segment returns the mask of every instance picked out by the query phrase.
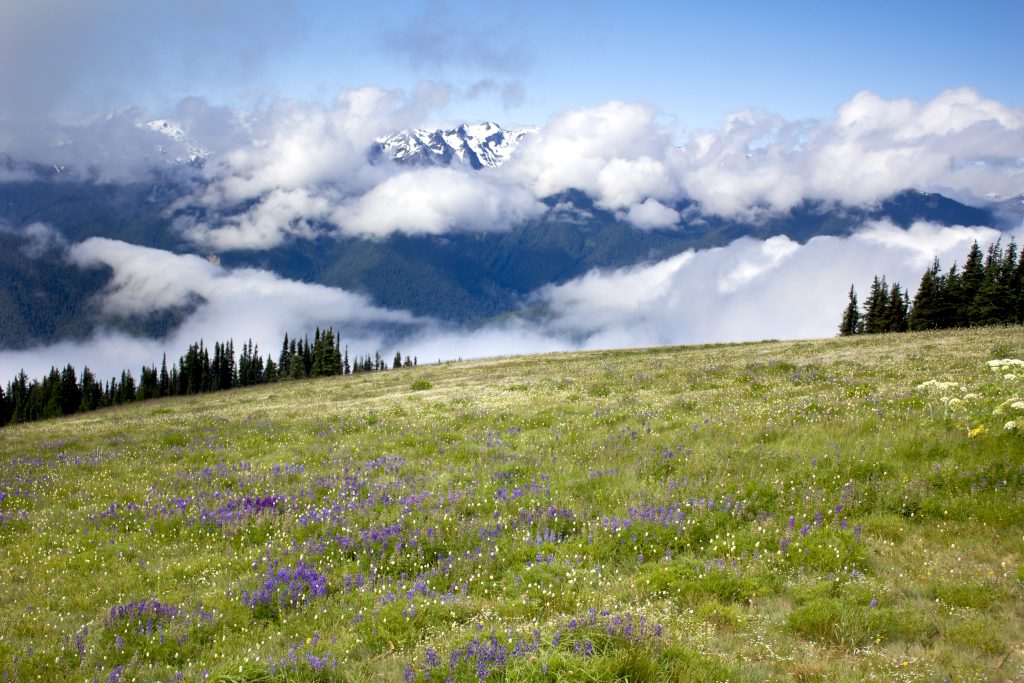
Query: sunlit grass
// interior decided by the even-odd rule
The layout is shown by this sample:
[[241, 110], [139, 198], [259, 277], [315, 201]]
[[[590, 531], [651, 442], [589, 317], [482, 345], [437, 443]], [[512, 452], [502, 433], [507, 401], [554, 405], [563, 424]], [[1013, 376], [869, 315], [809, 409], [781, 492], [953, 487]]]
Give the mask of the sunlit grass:
[[170, 399], [0, 430], [0, 555], [6, 574], [0, 585], [0, 673], [8, 680], [481, 680], [1018, 680], [1023, 678], [1024, 429], [1023, 378], [1007, 360], [1024, 358], [1024, 331], [1018, 327], [824, 340], [551, 355], [456, 363]]

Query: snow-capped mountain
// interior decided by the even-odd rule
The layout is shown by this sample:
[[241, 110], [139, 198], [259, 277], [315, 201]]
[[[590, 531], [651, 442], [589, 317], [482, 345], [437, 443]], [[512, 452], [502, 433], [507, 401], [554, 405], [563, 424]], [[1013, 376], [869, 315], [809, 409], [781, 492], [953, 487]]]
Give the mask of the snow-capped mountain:
[[177, 144], [166, 146], [162, 145], [158, 147], [160, 154], [171, 161], [201, 167], [212, 154], [198, 145], [190, 138], [178, 124], [165, 119], [156, 119], [151, 121], [137, 124], [138, 128], [152, 131], [170, 138]]
[[406, 130], [376, 139], [370, 151], [371, 160], [389, 159], [399, 163], [449, 166], [453, 163], [467, 164], [474, 169], [495, 168], [504, 163], [513, 153], [523, 139], [537, 130], [532, 128], [506, 130], [491, 122], [472, 125], [464, 124], [454, 129], [429, 131], [422, 129]]

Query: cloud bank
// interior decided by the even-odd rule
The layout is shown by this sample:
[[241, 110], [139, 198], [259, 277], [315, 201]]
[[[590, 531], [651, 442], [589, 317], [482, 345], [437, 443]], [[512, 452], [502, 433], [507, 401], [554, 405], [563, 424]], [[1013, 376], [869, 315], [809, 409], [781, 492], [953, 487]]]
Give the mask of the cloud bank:
[[[196, 256], [175, 254], [95, 237], [70, 247], [71, 258], [80, 265], [107, 264], [115, 274], [98, 304], [111, 317], [157, 311], [188, 303], [199, 304], [172, 335], [162, 340], [140, 339], [102, 331], [87, 342], [62, 344], [21, 352], [0, 351], [0, 378], [7, 380], [23, 367], [32, 376], [41, 376], [54, 364], [88, 365], [103, 378], [158, 361], [165, 351], [173, 361], [195, 340], [253, 339], [264, 353], [277, 354], [283, 333], [302, 333], [332, 324], [355, 354], [380, 350], [389, 358], [396, 349], [419, 357], [419, 362], [551, 351], [757, 340], [826, 337], [835, 335], [851, 282], [863, 296], [876, 273], [901, 284], [913, 294], [922, 273], [937, 255], [947, 268], [965, 255], [974, 239], [985, 245], [1006, 234], [984, 227], [947, 227], [917, 222], [907, 231], [885, 221], [868, 223], [850, 237], [815, 237], [803, 245], [781, 236], [762, 241], [744, 237], [722, 248], [686, 252], [655, 263], [608, 271], [595, 270], [561, 285], [548, 285], [533, 293], [532, 303], [548, 311], [540, 322], [515, 316], [474, 330], [454, 329], [444, 323], [374, 306], [362, 296], [334, 288], [297, 282], [257, 269], [227, 269]], [[1024, 242], [1023, 226], [1010, 234]]]
[[0, 124], [0, 148], [15, 157], [93, 168], [98, 179], [124, 181], [160, 159], [165, 163], [196, 146], [211, 154], [196, 176], [194, 192], [170, 208], [179, 231], [207, 251], [271, 249], [288, 240], [335, 234], [377, 238], [396, 232], [411, 234], [501, 230], [544, 211], [538, 200], [571, 189], [583, 190], [600, 207], [640, 229], [670, 228], [687, 222], [680, 203], [696, 203], [700, 212], [752, 220], [768, 212], [784, 212], [806, 201], [868, 206], [905, 189], [937, 191], [968, 202], [1016, 196], [1024, 185], [1024, 111], [985, 98], [969, 87], [947, 90], [928, 102], [883, 98], [865, 90], [840, 106], [832, 118], [791, 122], [769, 113], [746, 109], [728, 116], [718, 130], [681, 133], [677, 125], [651, 106], [617, 101], [562, 113], [528, 136], [503, 167], [479, 171], [458, 167], [444, 169], [370, 163], [366, 152], [377, 136], [420, 124], [457, 94], [450, 85], [426, 80], [409, 92], [368, 87], [342, 91], [328, 104], [279, 99], [250, 111], [234, 111], [194, 98], [183, 99], [168, 116], [183, 130], [183, 139], [171, 139], [142, 125], [153, 116], [139, 109], [127, 109], [79, 124], [51, 125], [27, 135]]
[[247, 201], [256, 203], [242, 213], [184, 225], [187, 236], [213, 249], [274, 247], [286, 238], [330, 232], [379, 238], [396, 231], [411, 234], [499, 230], [542, 211], [537, 200], [574, 188], [588, 194], [598, 206], [640, 229], [669, 228], [683, 222], [679, 202], [696, 202], [705, 213], [750, 219], [766, 212], [784, 212], [807, 200], [868, 206], [907, 188], [941, 191], [965, 199], [1014, 195], [1024, 184], [1024, 112], [984, 98], [969, 88], [948, 90], [925, 104], [906, 99], [886, 100], [866, 91], [856, 95], [827, 120], [790, 122], [769, 114], [748, 109], [729, 116], [719, 130], [692, 132], [678, 145], [678, 131], [651, 106], [615, 101], [558, 115], [525, 140], [504, 167], [483, 171], [369, 165], [364, 154], [372, 136], [395, 128], [401, 113], [422, 112], [444, 97], [426, 85], [414, 98], [369, 90], [344, 93], [330, 111], [293, 105], [260, 116], [264, 131], [252, 145], [229, 152], [206, 172], [210, 184], [196, 203], [215, 211]]

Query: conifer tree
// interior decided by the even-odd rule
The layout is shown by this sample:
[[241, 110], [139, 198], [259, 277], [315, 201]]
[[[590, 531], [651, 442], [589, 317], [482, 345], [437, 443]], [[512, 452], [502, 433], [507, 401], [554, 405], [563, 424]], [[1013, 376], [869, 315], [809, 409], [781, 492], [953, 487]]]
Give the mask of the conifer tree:
[[989, 246], [984, 263], [981, 281], [970, 307], [970, 319], [972, 325], [990, 325], [1000, 323], [1003, 317], [1003, 307], [1009, 293], [1001, 288], [1004, 283], [1002, 275], [1003, 263], [1003, 255], [1000, 239]]
[[885, 332], [902, 332], [907, 330], [908, 305], [899, 283], [894, 283], [891, 289], [887, 306], [887, 310], [889, 317], [888, 321], [885, 327]]
[[102, 399], [102, 387], [97, 381], [94, 375], [86, 365], [83, 369], [80, 382], [81, 386], [80, 391], [82, 398], [80, 405], [80, 411], [84, 412], [94, 410], [100, 407]]
[[[839, 327], [839, 332], [841, 336], [849, 336], [857, 333], [860, 314], [855, 289], [851, 283], [849, 294], [849, 303], [843, 314], [843, 318]], [[396, 364], [398, 360], [398, 356], [396, 354]]]
[[60, 391], [61, 415], [69, 415], [78, 412], [81, 401], [81, 392], [74, 367], [69, 363], [64, 369], [61, 374], [61, 387]]
[[936, 256], [931, 267], [924, 273], [914, 298], [912, 309], [909, 314], [908, 325], [910, 329], [915, 330], [935, 329], [941, 326], [942, 311], [943, 305], [942, 278], [939, 260]]
[[288, 376], [290, 371], [290, 362], [291, 354], [289, 346], [289, 341], [288, 334], [286, 331], [284, 338], [281, 351], [279, 355], [278, 366], [278, 373], [283, 378]]
[[978, 317], [978, 310], [975, 303], [978, 293], [984, 282], [985, 276], [984, 255], [976, 240], [972, 246], [960, 277], [960, 289], [957, 304], [957, 325], [965, 327], [976, 324]]
[[884, 276], [880, 277], [874, 276], [865, 306], [864, 319], [864, 332], [869, 334], [885, 332], [890, 318], [888, 306], [890, 300], [888, 287]]
[[166, 363], [166, 353], [163, 354], [159, 379], [159, 395], [163, 397], [170, 395], [170, 378]]
[[272, 357], [272, 355], [268, 354], [264, 371], [264, 383], [273, 383], [278, 381], [278, 368]]

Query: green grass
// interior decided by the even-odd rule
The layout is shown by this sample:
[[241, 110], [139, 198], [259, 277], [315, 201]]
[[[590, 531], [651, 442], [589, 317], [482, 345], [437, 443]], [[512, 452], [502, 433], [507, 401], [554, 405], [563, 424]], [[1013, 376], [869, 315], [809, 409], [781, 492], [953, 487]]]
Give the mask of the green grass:
[[1003, 429], [1011, 419], [1024, 427], [1024, 412], [1007, 400], [1024, 398], [1024, 380], [986, 366], [991, 358], [1024, 357], [1024, 329], [1012, 328], [551, 355], [443, 364], [152, 402], [0, 430], [0, 605], [0, 675], [6, 680], [67, 680], [376, 681], [444, 679], [532, 681], [1023, 680], [1024, 670], [1024, 430]]

